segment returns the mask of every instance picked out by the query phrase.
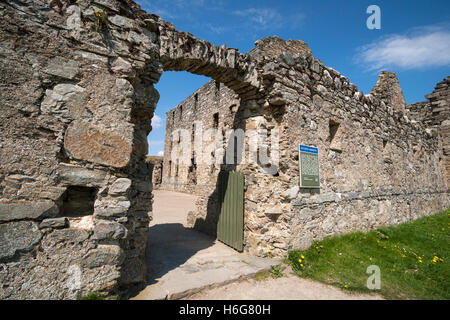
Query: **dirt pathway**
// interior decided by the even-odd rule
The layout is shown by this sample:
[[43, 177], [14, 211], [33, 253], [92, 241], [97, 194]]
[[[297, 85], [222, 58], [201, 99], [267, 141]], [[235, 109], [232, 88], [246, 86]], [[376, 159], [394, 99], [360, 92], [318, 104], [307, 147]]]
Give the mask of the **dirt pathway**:
[[133, 299], [149, 300], [158, 299], [178, 299], [207, 288], [236, 281], [246, 277], [250, 277], [263, 270], [269, 270], [271, 265], [278, 264], [280, 260], [253, 257], [240, 253], [211, 237], [185, 226], [188, 212], [195, 209], [195, 196], [170, 191], [156, 190], [154, 194], [154, 206], [153, 210], [154, 218], [150, 225], [147, 249], [148, 270], [147, 279], [147, 287]]
[[384, 299], [378, 295], [358, 294], [343, 291], [338, 288], [292, 275], [288, 275], [281, 278], [274, 278], [270, 277], [265, 280], [260, 280], [250, 279], [234, 283], [218, 288], [205, 290], [184, 299], [195, 300], [379, 300]]

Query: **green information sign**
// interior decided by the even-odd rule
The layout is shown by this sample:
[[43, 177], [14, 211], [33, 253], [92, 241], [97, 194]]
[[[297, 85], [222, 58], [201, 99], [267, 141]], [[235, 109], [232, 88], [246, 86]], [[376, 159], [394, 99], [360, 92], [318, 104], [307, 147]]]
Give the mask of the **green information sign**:
[[318, 148], [300, 145], [299, 148], [299, 158], [300, 180], [300, 188], [320, 188], [319, 163], [318, 152]]

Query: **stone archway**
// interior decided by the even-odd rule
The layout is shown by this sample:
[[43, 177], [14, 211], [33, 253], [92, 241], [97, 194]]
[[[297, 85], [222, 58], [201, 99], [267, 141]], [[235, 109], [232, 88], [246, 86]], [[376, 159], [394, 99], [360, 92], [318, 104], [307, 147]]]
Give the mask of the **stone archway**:
[[[248, 56], [223, 46], [218, 47], [184, 32], [180, 32], [157, 16], [145, 13], [132, 1], [99, 0], [95, 1], [12, 1], [0, 4], [3, 18], [1, 24], [1, 39], [5, 45], [2, 53], [10, 56], [2, 59], [2, 75], [6, 85], [2, 97], [7, 122], [2, 121], [3, 139], [2, 179], [9, 181], [3, 194], [8, 195], [0, 204], [2, 224], [11, 239], [0, 258], [3, 264], [1, 278], [6, 285], [0, 298], [73, 298], [93, 291], [108, 292], [140, 285], [145, 281], [145, 250], [151, 201], [150, 175], [145, 160], [150, 123], [159, 95], [153, 87], [164, 70], [183, 70], [207, 76], [226, 84], [244, 99], [261, 98], [261, 81], [257, 69]], [[49, 274], [52, 278], [50, 285], [44, 284]], [[81, 203], [91, 203], [90, 208], [84, 208]], [[26, 281], [30, 287], [19, 286]], [[22, 127], [22, 132], [12, 132]]]
[[[284, 138], [280, 142], [280, 176], [266, 174], [256, 165], [245, 167], [251, 174], [251, 185], [247, 192], [254, 204], [245, 208], [252, 219], [246, 240], [257, 255], [267, 248], [284, 255], [291, 247], [308, 247], [313, 240], [349, 231], [349, 227], [367, 230], [378, 224], [397, 224], [444, 208], [448, 203], [448, 175], [444, 176], [439, 166], [439, 154], [442, 150], [442, 167], [449, 154], [439, 145], [446, 136], [446, 121], [435, 119], [442, 128], [441, 139], [419, 121], [410, 121], [402, 111], [394, 112], [397, 99], [386, 99], [392, 86], [383, 86], [366, 96], [347, 78], [315, 59], [304, 42], [271, 37], [258, 41], [255, 48], [245, 55], [224, 46], [218, 47], [175, 28], [157, 16], [145, 12], [131, 0], [7, 0], [0, 3], [0, 169], [0, 299], [70, 299], [95, 291], [108, 293], [141, 285], [145, 279], [145, 255], [151, 199], [150, 170], [145, 164], [150, 123], [159, 96], [154, 87], [164, 70], [183, 70], [204, 75], [223, 83], [236, 92], [249, 115], [244, 121], [253, 128], [278, 127]], [[291, 146], [307, 143], [328, 151], [330, 118], [342, 123], [353, 136], [345, 141], [353, 151], [338, 155], [343, 164], [352, 163], [358, 153], [364, 160], [358, 161], [360, 170], [344, 166], [338, 180], [334, 175], [334, 167], [329, 161], [335, 154], [321, 158], [321, 175], [325, 183], [320, 195], [306, 192], [307, 202], [298, 194], [298, 149]], [[431, 105], [446, 105], [447, 79], [430, 98]], [[372, 212], [383, 212], [370, 217], [370, 224], [359, 214], [361, 207], [369, 207]], [[383, 201], [373, 201], [375, 196], [365, 188], [369, 185], [378, 188]], [[367, 140], [374, 132], [379, 136], [379, 145]], [[386, 152], [397, 160], [380, 161]], [[428, 154], [424, 161], [416, 149], [422, 149]], [[359, 146], [366, 143], [373, 147], [360, 152]], [[410, 174], [408, 167], [420, 170], [420, 175]], [[414, 136], [415, 149], [405, 142]], [[370, 170], [362, 165], [371, 161]], [[393, 208], [406, 214], [400, 216]]]

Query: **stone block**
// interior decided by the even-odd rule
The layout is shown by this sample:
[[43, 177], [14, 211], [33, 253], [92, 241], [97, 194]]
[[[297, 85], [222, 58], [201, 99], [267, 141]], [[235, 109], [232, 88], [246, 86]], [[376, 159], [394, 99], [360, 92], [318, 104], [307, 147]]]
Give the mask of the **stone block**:
[[117, 12], [121, 11], [120, 10], [120, 6], [118, 2], [119, 1], [111, 0], [93, 0], [93, 3], [101, 5], [107, 8], [112, 11]]
[[99, 245], [98, 248], [90, 250], [83, 259], [82, 265], [84, 265], [89, 268], [93, 268], [100, 267], [104, 265], [121, 265], [123, 262], [125, 257], [124, 252], [118, 245]]
[[119, 15], [115, 15], [108, 18], [111, 23], [115, 25], [123, 28], [132, 29], [135, 25], [134, 21], [128, 18]]
[[273, 217], [274, 216], [278, 216], [282, 214], [283, 212], [282, 207], [279, 205], [271, 205], [267, 207], [265, 211], [265, 215]]
[[130, 189], [132, 182], [130, 179], [126, 178], [120, 178], [116, 180], [111, 187], [109, 193], [112, 195], [122, 195], [126, 194], [129, 189]]
[[103, 221], [97, 223], [94, 228], [94, 239], [100, 240], [105, 239], [124, 239], [128, 236], [128, 231], [123, 225], [116, 222]]
[[291, 200], [295, 199], [297, 196], [300, 190], [300, 188], [299, 186], [295, 186], [285, 191], [285, 193], [283, 195], [286, 199]]
[[68, 228], [66, 229], [58, 229], [49, 234], [47, 240], [49, 243], [54, 245], [58, 243], [81, 243], [89, 239], [90, 233], [89, 231], [84, 230], [80, 229]]
[[94, 170], [76, 166], [65, 164], [60, 164], [57, 170], [58, 177], [59, 181], [66, 185], [83, 186], [101, 186], [105, 184], [106, 172], [98, 170]]
[[58, 84], [51, 90], [46, 90], [46, 94], [41, 104], [41, 109], [42, 113], [60, 115], [67, 119], [75, 119], [87, 114], [85, 107], [84, 95], [85, 89], [77, 85], [69, 84]]
[[52, 217], [56, 217], [59, 213], [59, 209], [54, 202], [49, 200], [49, 201], [24, 202], [8, 203], [0, 203], [0, 222], [27, 219], [33, 219], [35, 220]]
[[22, 221], [18, 222], [13, 222], [0, 225], [0, 262], [13, 258], [16, 253], [25, 252], [32, 250], [34, 246], [38, 244], [41, 239], [42, 235], [36, 223], [29, 221]]
[[100, 126], [75, 120], [68, 127], [65, 134], [64, 147], [71, 157], [78, 159], [109, 166], [120, 168], [125, 167], [130, 161], [132, 150], [132, 141], [125, 138], [121, 135], [112, 130], [104, 128]]
[[45, 73], [60, 77], [71, 80], [75, 78], [78, 73], [78, 64], [75, 60], [70, 60], [57, 56], [51, 59], [50, 59], [47, 65], [43, 70]]
[[130, 201], [116, 201], [104, 200], [95, 204], [95, 214], [94, 212], [95, 217], [107, 218], [118, 217], [125, 217], [131, 205]]
[[68, 226], [68, 219], [64, 217], [59, 217], [61, 218], [55, 218], [45, 219], [40, 223], [39, 227], [40, 229], [47, 228], [64, 228]]
[[118, 57], [113, 61], [111, 65], [111, 69], [114, 73], [118, 73], [129, 74], [132, 70], [132, 65], [126, 60], [120, 57]]

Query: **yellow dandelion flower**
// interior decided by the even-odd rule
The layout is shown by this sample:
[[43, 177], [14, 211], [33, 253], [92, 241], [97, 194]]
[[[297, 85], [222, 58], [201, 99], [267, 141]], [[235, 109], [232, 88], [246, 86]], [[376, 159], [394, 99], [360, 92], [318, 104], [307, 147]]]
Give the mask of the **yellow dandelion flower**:
[[302, 261], [302, 259], [299, 259], [298, 262], [301, 263]]
[[303, 267], [303, 264], [300, 264], [301, 267]]
[[304, 259], [304, 257], [305, 256], [301, 255], [301, 258]]
[[344, 288], [348, 288], [348, 285], [344, 285]]

